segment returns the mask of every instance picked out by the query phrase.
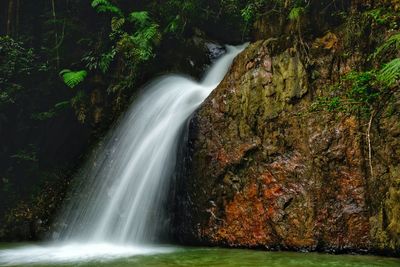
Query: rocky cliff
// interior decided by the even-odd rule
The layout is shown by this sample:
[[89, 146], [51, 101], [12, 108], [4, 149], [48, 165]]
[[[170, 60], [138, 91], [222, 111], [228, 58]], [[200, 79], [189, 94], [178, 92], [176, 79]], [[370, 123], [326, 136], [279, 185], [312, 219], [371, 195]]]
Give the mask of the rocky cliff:
[[339, 56], [339, 50], [346, 46], [341, 25], [336, 31], [323, 35], [309, 43], [307, 54], [303, 53], [302, 44], [293, 42], [285, 37], [264, 39], [250, 44], [246, 50], [237, 57], [227, 76], [191, 119], [184, 168], [178, 182], [176, 203], [175, 234], [182, 243], [277, 249], [331, 251], [360, 251], [400, 253], [400, 94], [395, 92], [389, 105], [382, 106], [370, 122], [361, 116], [335, 110], [314, 109], [316, 101], [332, 93], [326, 88], [334, 85], [345, 75], [366, 62], [362, 45], [347, 57]]

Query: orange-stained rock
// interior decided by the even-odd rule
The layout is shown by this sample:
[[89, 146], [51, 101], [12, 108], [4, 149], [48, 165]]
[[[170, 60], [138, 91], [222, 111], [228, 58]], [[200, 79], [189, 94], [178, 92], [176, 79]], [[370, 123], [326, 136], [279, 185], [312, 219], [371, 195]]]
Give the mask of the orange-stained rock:
[[[300, 56], [296, 49], [284, 49], [280, 52], [272, 51], [270, 41], [259, 41], [249, 46], [235, 61], [227, 76], [196, 113], [190, 124], [188, 146], [184, 172], [178, 183], [176, 234], [181, 241], [187, 243], [222, 245], [237, 247], [259, 247], [303, 250], [347, 251], [382, 250], [395, 252], [400, 250], [399, 231], [399, 205], [396, 201], [400, 195], [400, 162], [400, 139], [395, 132], [400, 122], [399, 116], [383, 119], [380, 123], [380, 129], [373, 128], [372, 139], [374, 150], [372, 162], [376, 174], [372, 177], [369, 171], [368, 148], [366, 140], [366, 125], [354, 117], [327, 111], [311, 112], [310, 107], [316, 97], [326, 94], [321, 88], [335, 80], [344, 68], [353, 68], [357, 62], [352, 59], [339, 63], [334, 60], [331, 51], [313, 61], [314, 67], [319, 73], [327, 73], [311, 83]], [[400, 102], [395, 105], [400, 115]]]

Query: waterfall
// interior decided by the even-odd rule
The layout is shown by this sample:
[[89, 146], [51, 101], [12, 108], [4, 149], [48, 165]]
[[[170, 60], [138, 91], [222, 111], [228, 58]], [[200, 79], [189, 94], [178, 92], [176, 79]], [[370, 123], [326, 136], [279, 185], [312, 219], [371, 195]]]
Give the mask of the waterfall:
[[65, 228], [61, 233], [60, 239], [64, 241], [95, 242], [107, 242], [123, 244], [137, 244], [150, 243], [156, 239], [159, 232], [163, 230], [164, 215], [163, 206], [169, 186], [171, 176], [176, 164], [177, 149], [179, 144], [182, 130], [188, 118], [222, 80], [235, 56], [241, 51], [242, 47], [228, 46], [226, 54], [216, 61], [200, 83], [189, 78], [177, 75], [168, 75], [155, 80], [143, 90], [143, 94], [137, 99], [113, 132], [107, 139], [104, 148], [95, 155], [88, 163], [83, 172], [84, 185], [78, 186], [77, 190], [84, 193], [85, 198], [73, 200], [62, 218]]
[[[45, 248], [25, 248], [0, 254], [0, 261], [19, 262], [26, 257], [28, 263], [46, 259], [50, 261], [74, 258], [91, 258], [101, 255], [119, 256], [129, 254], [157, 252], [157, 250], [148, 250], [148, 244], [154, 246], [160, 233], [165, 230], [163, 226], [165, 221], [164, 206], [168, 192], [171, 177], [175, 167], [178, 147], [183, 130], [190, 116], [222, 80], [236, 55], [244, 49], [245, 45], [237, 46], [226, 46], [227, 52], [214, 63], [200, 83], [181, 75], [167, 75], [157, 79], [143, 89], [143, 93], [139, 96], [100, 147], [88, 161], [78, 177], [82, 183], [77, 185], [72, 196], [78, 196], [70, 201], [59, 220], [62, 229], [55, 235], [53, 244]], [[119, 249], [115, 250], [116, 245]]]

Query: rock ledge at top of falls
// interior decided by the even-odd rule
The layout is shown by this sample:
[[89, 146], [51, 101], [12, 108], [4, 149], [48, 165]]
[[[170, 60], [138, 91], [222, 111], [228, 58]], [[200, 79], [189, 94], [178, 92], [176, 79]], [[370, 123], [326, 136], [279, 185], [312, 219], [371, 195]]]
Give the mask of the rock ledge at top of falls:
[[[373, 177], [369, 174], [368, 151], [365, 139], [365, 126], [354, 117], [326, 112], [308, 112], [315, 96], [323, 94], [321, 89], [323, 84], [330, 83], [357, 62], [354, 58], [340, 63], [335, 62], [330, 52], [312, 59], [319, 76], [316, 80], [311, 81], [299, 54], [294, 48], [284, 49], [278, 53], [271, 53], [272, 40], [253, 43], [236, 58], [227, 76], [195, 114], [190, 123], [187, 149], [182, 174], [178, 179], [175, 204], [176, 213], [174, 232], [181, 243], [238, 247], [263, 247], [269, 249], [278, 249], [344, 252], [348, 251], [398, 253], [400, 248], [400, 159], [399, 116], [384, 117], [379, 123], [379, 132], [374, 128], [371, 135], [374, 146], [374, 155], [372, 162], [376, 173]], [[394, 108], [400, 110], [400, 104], [398, 100]]]

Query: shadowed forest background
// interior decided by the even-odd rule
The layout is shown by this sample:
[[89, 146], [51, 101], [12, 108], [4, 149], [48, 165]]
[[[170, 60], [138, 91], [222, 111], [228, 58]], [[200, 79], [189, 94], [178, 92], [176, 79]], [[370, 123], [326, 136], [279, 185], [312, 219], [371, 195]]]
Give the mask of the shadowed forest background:
[[[205, 66], [209, 61], [206, 56], [205, 39], [217, 40], [222, 43], [237, 43], [248, 37], [249, 30], [241, 15], [241, 9], [246, 7], [246, 2], [234, 1], [229, 3], [215, 1], [137, 1], [25, 1], [1, 1], [0, 64], [0, 133], [2, 140], [0, 156], [0, 203], [1, 225], [11, 218], [4, 218], [4, 212], [11, 207], [18, 206], [15, 216], [10, 223], [14, 224], [28, 217], [33, 224], [39, 218], [32, 218], [36, 212], [27, 204], [33, 201], [39, 205], [40, 213], [52, 214], [63, 195], [70, 176], [81, 163], [85, 153], [129, 104], [138, 87], [156, 74], [172, 71], [178, 71], [197, 76], [201, 74]], [[70, 84], [63, 82], [62, 70], [70, 70]], [[31, 236], [29, 223], [25, 227], [24, 237]], [[40, 194], [44, 189], [47, 194]]]

